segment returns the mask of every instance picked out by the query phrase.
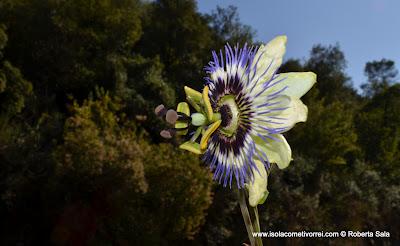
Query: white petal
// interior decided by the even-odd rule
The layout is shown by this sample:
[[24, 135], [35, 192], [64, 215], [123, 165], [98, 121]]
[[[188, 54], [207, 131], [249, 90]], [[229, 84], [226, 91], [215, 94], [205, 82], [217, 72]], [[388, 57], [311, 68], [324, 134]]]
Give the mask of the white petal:
[[[260, 87], [264, 82], [269, 80], [275, 72], [280, 66], [282, 62], [283, 55], [285, 54], [286, 48], [287, 36], [278, 36], [265, 45], [261, 45], [258, 50], [255, 56], [253, 61], [253, 65], [256, 65], [256, 72], [254, 78], [252, 79], [252, 83], [257, 83], [257, 87]], [[260, 88], [256, 88], [257, 92]]]
[[287, 117], [287, 125], [293, 127], [295, 123], [301, 122], [305, 122], [307, 119], [308, 109], [306, 105], [304, 105], [300, 99], [294, 98], [292, 96], [289, 108], [283, 111], [281, 115], [283, 117]]
[[285, 35], [281, 35], [276, 37], [269, 42], [267, 43], [265, 47], [267, 52], [266, 54], [270, 57], [278, 58], [282, 58], [285, 52], [286, 48], [287, 38]]
[[263, 92], [263, 95], [267, 95], [283, 89], [285, 87], [287, 88], [282, 91], [282, 95], [286, 95], [291, 97], [298, 98], [302, 97], [306, 93], [307, 93], [316, 82], [316, 74], [312, 72], [292, 72], [290, 73], [282, 73], [277, 75], [269, 84], [270, 88], [269, 88]]
[[262, 150], [267, 156], [270, 163], [276, 163], [280, 169], [286, 168], [289, 164], [292, 158], [292, 154], [291, 149], [289, 145], [283, 135], [279, 134], [273, 134], [275, 135], [271, 135], [277, 140], [270, 139], [268, 138], [262, 139], [258, 136], [254, 136], [253, 138], [256, 143], [258, 149]]
[[268, 195], [267, 185], [268, 181], [268, 176], [264, 166], [262, 162], [258, 160], [254, 160], [259, 171], [258, 173], [256, 169], [254, 172], [254, 181], [247, 184], [249, 189], [249, 204], [253, 207], [263, 203]]
[[[305, 122], [307, 119], [308, 110], [307, 106], [303, 104], [301, 100], [297, 98], [285, 96], [280, 96], [268, 101], [269, 106], [262, 107], [256, 110], [256, 113], [252, 120], [254, 125], [254, 130], [264, 134], [269, 132], [264, 128], [273, 129], [283, 129], [279, 133], [285, 132], [291, 129], [296, 123], [301, 122]], [[261, 105], [262, 101], [257, 98], [255, 101], [255, 105]]]

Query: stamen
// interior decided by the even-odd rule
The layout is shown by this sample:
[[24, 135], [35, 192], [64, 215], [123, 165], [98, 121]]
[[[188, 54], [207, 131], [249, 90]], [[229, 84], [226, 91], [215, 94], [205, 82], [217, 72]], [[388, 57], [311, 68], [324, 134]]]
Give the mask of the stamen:
[[208, 120], [211, 121], [213, 117], [213, 112], [210, 101], [209, 96], [209, 87], [207, 86], [205, 86], [203, 90], [203, 94], [202, 95], [205, 108], [207, 115]]
[[208, 128], [204, 133], [201, 139], [200, 143], [200, 147], [201, 149], [205, 149], [207, 148], [207, 144], [209, 139], [212, 134], [213, 133], [217, 130], [220, 125], [222, 121], [223, 120], [218, 120], [209, 126]]

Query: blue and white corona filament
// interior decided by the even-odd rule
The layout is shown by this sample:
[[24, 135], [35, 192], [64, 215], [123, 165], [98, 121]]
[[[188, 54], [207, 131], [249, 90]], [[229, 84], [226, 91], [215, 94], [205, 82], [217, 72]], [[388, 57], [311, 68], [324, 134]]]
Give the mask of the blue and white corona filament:
[[[298, 122], [304, 122], [307, 118], [307, 108], [300, 99], [313, 85], [316, 81], [316, 76], [313, 72], [284, 73], [278, 74], [277, 72], [282, 62], [282, 58], [285, 52], [286, 36], [279, 36], [268, 43], [259, 47], [250, 47], [246, 45], [242, 48], [226, 45], [224, 50], [217, 52], [212, 52], [213, 59], [205, 68], [207, 75], [203, 94], [185, 86], [187, 100], [197, 112], [190, 116], [182, 111], [183, 103], [177, 114], [186, 115], [199, 127], [190, 140], [180, 147], [202, 155], [204, 162], [208, 164], [214, 173], [214, 179], [226, 186], [234, 181], [241, 188], [248, 184], [254, 184], [270, 167], [271, 163], [276, 163], [280, 169], [288, 166], [291, 160], [291, 149], [282, 134], [290, 129]], [[183, 119], [180, 127], [174, 128], [190, 129], [190, 123], [185, 124]], [[195, 142], [199, 135], [203, 135], [199, 143]]]

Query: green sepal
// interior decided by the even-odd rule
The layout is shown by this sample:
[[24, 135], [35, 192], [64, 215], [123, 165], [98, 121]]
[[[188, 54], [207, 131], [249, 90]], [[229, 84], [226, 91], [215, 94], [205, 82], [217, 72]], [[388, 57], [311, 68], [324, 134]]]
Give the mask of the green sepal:
[[264, 192], [263, 196], [258, 202], [259, 205], [263, 204], [266, 200], [269, 194], [269, 191], [267, 190], [265, 191]]

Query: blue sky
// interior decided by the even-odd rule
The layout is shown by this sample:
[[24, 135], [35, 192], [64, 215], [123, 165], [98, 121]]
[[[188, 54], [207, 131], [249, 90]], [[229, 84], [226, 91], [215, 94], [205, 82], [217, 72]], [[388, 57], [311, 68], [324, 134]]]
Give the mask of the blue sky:
[[280, 34], [287, 34], [288, 40], [286, 58], [307, 58], [312, 45], [319, 43], [326, 45], [338, 43], [345, 54], [347, 62], [347, 73], [352, 79], [354, 87], [358, 88], [366, 79], [363, 72], [366, 61], [379, 60], [383, 58], [395, 60], [397, 69], [400, 70], [400, 0], [246, 0], [198, 0], [199, 11], [203, 13], [209, 13], [218, 6], [224, 7], [231, 5], [237, 6], [240, 17], [242, 23], [252, 26], [257, 32], [256, 40], [267, 41]]

